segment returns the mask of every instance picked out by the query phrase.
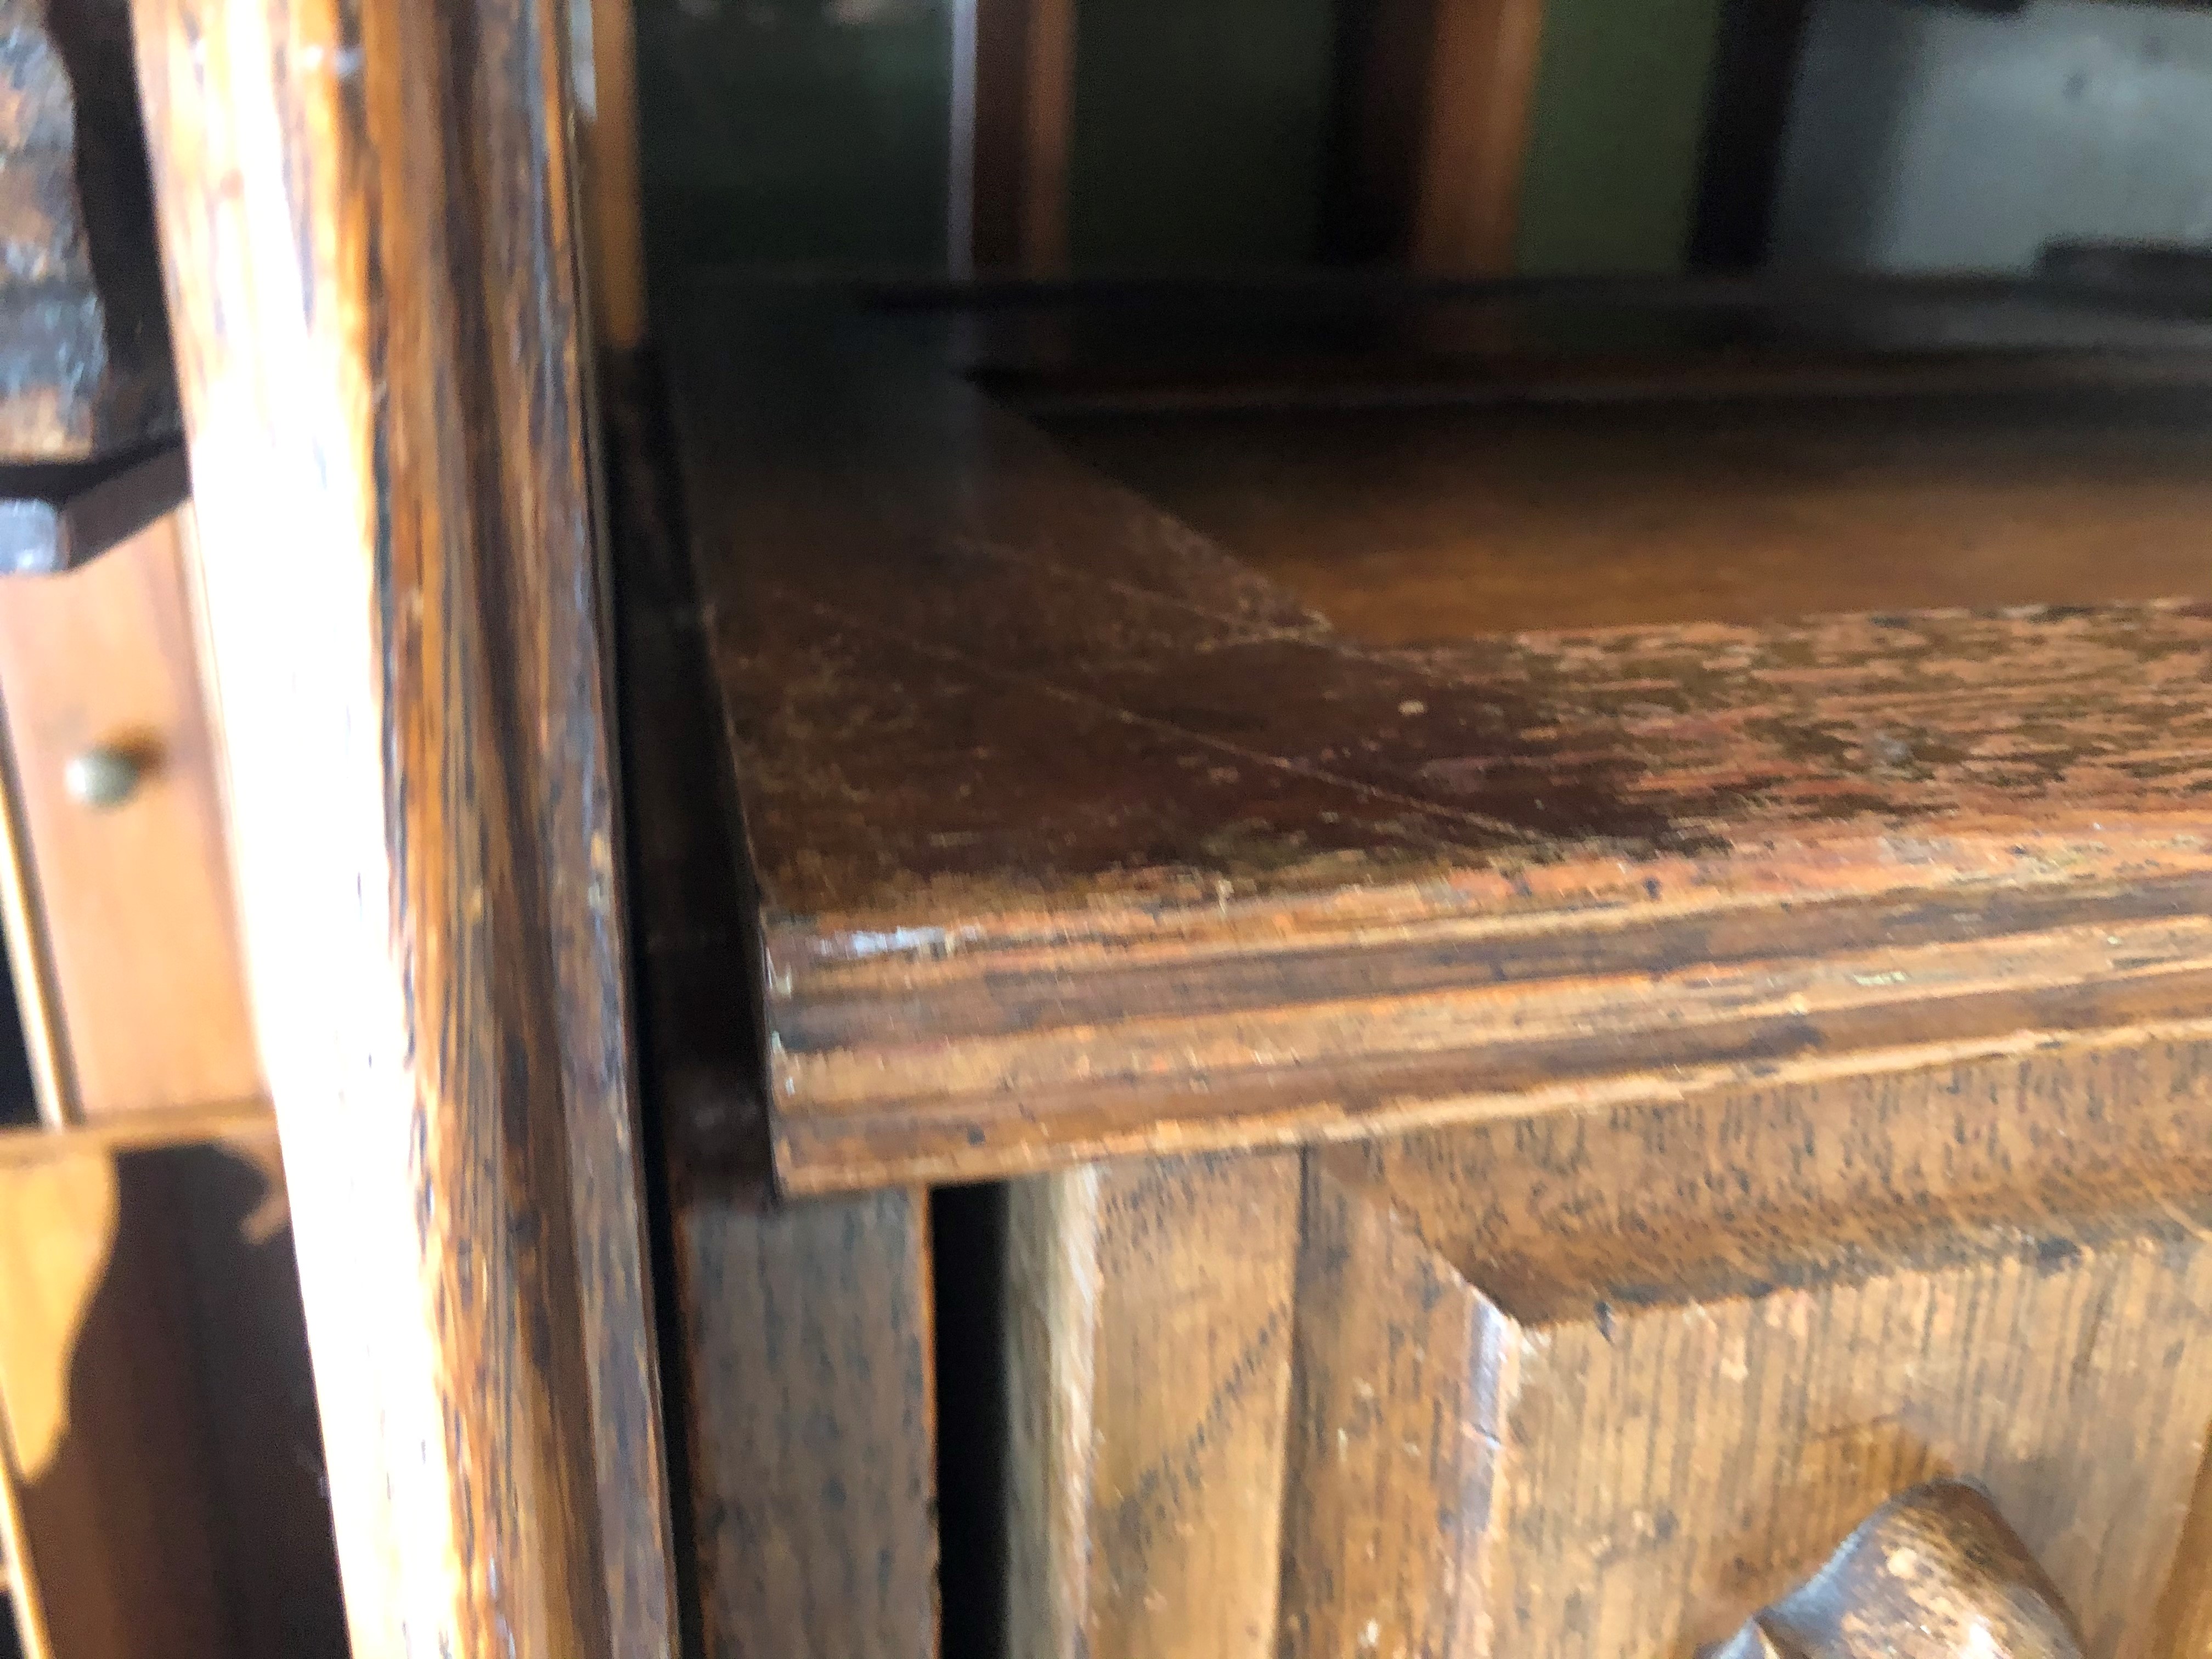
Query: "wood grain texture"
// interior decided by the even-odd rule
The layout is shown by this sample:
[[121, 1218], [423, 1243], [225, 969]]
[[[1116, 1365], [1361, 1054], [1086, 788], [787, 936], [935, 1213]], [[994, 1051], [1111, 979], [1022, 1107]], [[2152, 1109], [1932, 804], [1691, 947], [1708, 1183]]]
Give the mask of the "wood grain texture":
[[[1954, 1475], [1982, 1484], [2077, 1620], [2087, 1654], [2179, 1656], [2201, 1574], [2202, 1523], [2191, 1518], [2212, 1413], [2212, 1261], [2203, 1249], [2212, 1185], [2199, 1143], [2212, 1046], [2149, 1043], [1936, 1068], [1910, 1076], [1744, 1089], [1705, 1102], [1548, 1118], [1306, 1152], [1280, 1475], [1195, 1481], [1178, 1499], [1193, 1522], [1169, 1554], [1107, 1524], [1062, 1446], [1106, 1468], [1158, 1444], [1162, 1407], [1093, 1416], [1075, 1436], [1010, 1435], [1016, 1539], [1025, 1506], [1072, 1505], [1059, 1553], [1131, 1598], [1200, 1570], [1222, 1599], [1275, 1598], [1279, 1613], [1264, 1650], [1289, 1656], [1437, 1652], [1641, 1659], [1717, 1644], [1802, 1583], [1875, 1508], [1925, 1480]], [[1285, 1243], [1232, 1203], [1152, 1238], [1139, 1283], [1212, 1282], [1232, 1237], [1239, 1275], [1264, 1275]], [[1104, 1312], [1046, 1332], [1046, 1349], [1071, 1358], [1147, 1341], [1152, 1307], [1116, 1301], [1115, 1276], [1058, 1271]], [[1066, 1200], [1031, 1208], [1033, 1260], [1085, 1263], [1092, 1218]], [[1280, 1493], [1281, 1514], [1243, 1520], [1257, 1575], [1201, 1566], [1237, 1558], [1231, 1516], [1255, 1489]], [[1199, 1652], [1170, 1629], [1127, 1632], [1115, 1654]], [[1048, 1608], [1063, 1649], [1083, 1610], [1066, 1600]], [[1038, 1193], [1075, 1193], [1085, 1173], [1030, 1184]], [[1018, 1559], [1009, 1578], [1017, 1599], [1032, 1570]], [[1102, 1177], [1141, 1187], [1147, 1165]]]
[[30, 1652], [37, 1659], [116, 1659], [185, 1652], [237, 1654], [244, 1659], [343, 1655], [346, 1643], [311, 1380], [274, 1128], [265, 1117], [215, 1142], [120, 1153], [98, 1133], [12, 1134], [1, 1165], [0, 1401]]
[[432, 1651], [459, 1658], [666, 1654], [674, 1644], [669, 1521], [643, 1230], [609, 721], [605, 633], [570, 126], [568, 11], [552, 3], [263, 7], [253, 0], [145, 0], [134, 16], [202, 540], [252, 993], [290, 1177], [354, 1647], [361, 1659]]
[[1010, 1447], [1006, 1653], [1041, 1656], [1188, 1654], [1259, 1659], [1274, 1653], [1298, 1179], [1296, 1158], [1210, 1158], [1096, 1167], [1019, 1183], [1011, 1197], [1006, 1275]]
[[621, 485], [613, 503], [621, 647], [620, 684], [638, 938], [642, 1077], [658, 1114], [670, 1234], [669, 1324], [679, 1347], [667, 1360], [678, 1417], [696, 1646], [707, 1655], [784, 1659], [933, 1659], [939, 1645], [936, 1430], [930, 1243], [926, 1197], [908, 1189], [787, 1206], [777, 1203], [767, 1161], [757, 1022], [728, 995], [748, 978], [751, 951], [727, 752], [721, 744], [666, 463], [665, 423], [647, 366], [616, 384], [611, 435]]
[[971, 89], [964, 158], [969, 174], [966, 196], [969, 223], [953, 225], [953, 235], [968, 237], [966, 269], [1042, 276], [1063, 271], [1068, 264], [1068, 200], [1077, 35], [1075, 0], [966, 0], [973, 8], [974, 62], [963, 81]]
[[689, 1447], [704, 1650], [712, 1655], [872, 1659], [927, 1659], [938, 1651], [935, 1444], [927, 1211], [921, 1194], [903, 1190], [775, 1208], [694, 1189], [678, 1200], [676, 1291], [681, 1301]]
[[[169, 515], [91, 567], [61, 577], [0, 587], [0, 688], [35, 940], [15, 965], [19, 983], [38, 977], [37, 1003], [53, 1011], [57, 1121], [79, 1121], [136, 1112], [205, 1108], [266, 1095], [246, 1000], [220, 784], [187, 591], [181, 518]], [[73, 799], [67, 778], [72, 760], [95, 747], [127, 754], [143, 775], [127, 798], [106, 808]]]
[[2059, 1035], [2199, 1018], [2207, 971], [2208, 754], [2201, 695], [2212, 630], [2199, 601], [1936, 611], [1474, 636], [1414, 651], [1358, 643], [1180, 523], [1072, 462], [1031, 428], [903, 349], [897, 326], [700, 304], [681, 382], [693, 547], [755, 866], [778, 1170], [799, 1191], [976, 1177], [1106, 1154], [1355, 1138], [1432, 1123], [1689, 1095], [1776, 1072], [1823, 1077], [2033, 1048]]
[[1062, 418], [1048, 428], [1073, 453], [1188, 523], [1366, 646], [1418, 647], [1484, 635], [1710, 623], [1765, 627], [1832, 615], [2153, 601], [2197, 592], [2203, 581], [2193, 532], [2212, 510], [2212, 436], [2193, 413], [2194, 396], [2099, 395], [2049, 391], [2039, 394], [1856, 400], [1749, 398], [1653, 410], [1629, 407], [1212, 412], [1199, 417]]
[[1340, 56], [1346, 66], [1339, 109], [1339, 167], [1328, 239], [1340, 256], [1396, 264], [1425, 274], [1462, 276], [1505, 274], [1513, 270], [1522, 178], [1543, 34], [1544, 0], [1384, 0], [1346, 10], [1340, 26]]
[[1949, 1659], [1949, 1656], [1990, 1655], [2008, 1659], [2080, 1659], [2080, 1637], [2056, 1589], [1983, 1491], [1966, 1483], [1939, 1480], [1899, 1495], [1861, 1525], [1814, 1578], [1759, 1615], [1713, 1654], [1712, 1659]]
[[[1491, 1632], [1476, 1651], [1626, 1653], [1717, 1640], [1805, 1574], [1872, 1506], [1932, 1474], [1981, 1480], [2063, 1589], [2096, 1653], [2147, 1652], [2212, 1420], [2197, 1352], [2212, 1330], [2198, 1233], [2204, 1173], [2185, 1157], [2206, 1055], [2154, 1047], [1758, 1093], [1689, 1107], [1423, 1139], [1367, 1156], [1355, 1148], [1315, 1153], [1316, 1180], [1338, 1181], [1433, 1255], [1426, 1265], [1482, 1337], [1468, 1344], [1480, 1469], [1460, 1615]], [[1430, 1458], [1386, 1459], [1394, 1425], [1429, 1425], [1433, 1413], [1409, 1401], [1374, 1421], [1375, 1466], [1410, 1505], [1438, 1480]], [[1378, 1297], [1346, 1296], [1350, 1362], [1395, 1328]], [[1413, 1573], [1384, 1586], [1395, 1597], [1450, 1589], [1452, 1579]]]

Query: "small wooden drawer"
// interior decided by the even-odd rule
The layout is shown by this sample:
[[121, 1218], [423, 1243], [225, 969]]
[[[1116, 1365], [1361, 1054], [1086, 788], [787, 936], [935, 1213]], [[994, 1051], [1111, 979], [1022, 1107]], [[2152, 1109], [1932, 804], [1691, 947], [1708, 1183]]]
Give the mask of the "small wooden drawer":
[[264, 1092], [246, 1006], [213, 732], [202, 684], [189, 582], [189, 507], [170, 514], [77, 571], [0, 583], [0, 709], [4, 709], [11, 877], [6, 884], [11, 951], [44, 1112], [58, 1121], [246, 1100]]

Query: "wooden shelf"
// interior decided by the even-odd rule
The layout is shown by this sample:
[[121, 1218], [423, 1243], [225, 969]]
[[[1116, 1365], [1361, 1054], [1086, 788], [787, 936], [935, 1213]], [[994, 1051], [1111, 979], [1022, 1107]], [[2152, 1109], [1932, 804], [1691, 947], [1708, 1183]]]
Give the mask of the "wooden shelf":
[[[1575, 416], [1554, 458], [1455, 439], [1487, 495], [1524, 471], [1552, 493], [1499, 539], [1437, 538], [1394, 576], [1364, 568], [1363, 522], [1211, 538], [1091, 468], [966, 380], [935, 319], [702, 286], [677, 356], [678, 422], [701, 604], [750, 854], [752, 951], [717, 988], [732, 1018], [758, 1006], [777, 1176], [796, 1191], [972, 1180], [1119, 1154], [1287, 1144], [1692, 1094], [1760, 1078], [1874, 1072], [2198, 1020], [2212, 980], [2212, 746], [2196, 689], [2212, 659], [2212, 619], [2191, 580], [2206, 447], [2191, 395], [2086, 461], [2077, 477], [2047, 429], [1969, 422], [1946, 441], [1916, 441], [1907, 401], [1843, 417], [1830, 403], [1723, 416], [1644, 394], [1640, 416]], [[1795, 514], [1793, 553], [1755, 569], [1736, 596], [1693, 579], [1759, 517]], [[2011, 497], [2002, 545], [1947, 576], [1946, 539]], [[2084, 386], [2108, 362], [2090, 331], [2043, 361]], [[1738, 458], [1737, 495], [1715, 488], [1707, 448]], [[2123, 486], [2142, 492], [2135, 517], [2105, 521]], [[2203, 355], [2167, 360], [2165, 378], [2203, 377]], [[1269, 472], [1262, 502], [1311, 455]], [[1547, 619], [1533, 594], [1569, 596]]]
[[189, 495], [189, 471], [182, 445], [176, 443], [125, 456], [84, 462], [0, 465], [0, 576], [52, 574], [81, 566], [177, 508]]

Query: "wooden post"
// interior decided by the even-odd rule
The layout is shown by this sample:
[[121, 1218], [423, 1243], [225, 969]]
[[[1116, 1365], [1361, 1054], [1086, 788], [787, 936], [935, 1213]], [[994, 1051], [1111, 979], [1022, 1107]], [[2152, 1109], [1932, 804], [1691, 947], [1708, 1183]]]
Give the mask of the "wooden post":
[[1425, 275], [1468, 276], [1510, 274], [1518, 232], [1521, 188], [1540, 58], [1544, 0], [1376, 0], [1345, 9], [1339, 46], [1345, 72], [1339, 120], [1340, 160], [1328, 231], [1332, 253], [1352, 260], [1395, 262]]
[[955, 275], [995, 272], [1037, 276], [1061, 274], [1068, 263], [1067, 196], [1076, 44], [1075, 0], [958, 0], [955, 9], [951, 247]]
[[640, 1197], [595, 495], [569, 115], [568, 14], [560, 0], [136, 0], [137, 44], [204, 548], [208, 626], [228, 742], [249, 979], [284, 1143], [356, 1659], [650, 1656], [673, 1650], [669, 1526]]

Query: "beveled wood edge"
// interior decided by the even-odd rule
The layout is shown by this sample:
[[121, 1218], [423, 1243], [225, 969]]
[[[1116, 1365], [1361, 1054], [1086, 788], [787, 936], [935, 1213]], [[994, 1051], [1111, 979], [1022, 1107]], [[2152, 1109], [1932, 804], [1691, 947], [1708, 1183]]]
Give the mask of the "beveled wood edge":
[[[1340, 1144], [1505, 1121], [1686, 1103], [1742, 1091], [1941, 1070], [1971, 1062], [2060, 1052], [2074, 1054], [2212, 1038], [2212, 1019], [2180, 1017], [2081, 1030], [2033, 1026], [1975, 1039], [1815, 1054], [1784, 1060], [1742, 1060], [1620, 1073], [1546, 1087], [1408, 1097], [1353, 1114], [1328, 1099], [1273, 1117], [1255, 1114], [1204, 1120], [1160, 1114], [1116, 1128], [1061, 1132], [1055, 1139], [993, 1144], [971, 1116], [919, 1121], [910, 1111], [866, 1119], [773, 1115], [773, 1147], [779, 1187], [795, 1197], [812, 1197], [907, 1185], [933, 1185], [1024, 1177], [1097, 1162], [1198, 1153], [1277, 1150]], [[2203, 1007], [2212, 981], [2192, 981], [2180, 1001]]]
[[1780, 908], [1747, 896], [1729, 903], [1425, 921], [1352, 929], [1334, 941], [1300, 938], [1285, 910], [1254, 903], [1256, 937], [1209, 952], [1126, 941], [1054, 955], [1052, 969], [1029, 971], [988, 948], [835, 974], [820, 988], [768, 972], [769, 1076], [778, 1176], [793, 1191], [1023, 1173], [1090, 1157], [1357, 1139], [1522, 1114], [1569, 1111], [1850, 1071], [1908, 1069], [2182, 1021], [2212, 998], [2212, 881], [2182, 870], [2140, 882], [1922, 884]]
[[[2086, 866], [2116, 877], [2116, 895], [2139, 889], [2148, 872], [2212, 870], [2212, 815], [2170, 814], [2112, 823], [1982, 824], [1969, 836], [1895, 836], [1859, 830], [1770, 848], [1749, 881], [1718, 868], [1729, 860], [1658, 859], [1622, 866], [1617, 908], [1591, 903], [1579, 915], [1512, 913], [1528, 880], [1582, 886], [1595, 866], [1583, 861], [1502, 877], [1410, 860], [1406, 884], [1231, 898], [1193, 876], [1187, 890], [1134, 890], [1125, 885], [1026, 911], [1018, 904], [964, 908], [956, 894], [916, 892], [910, 927], [894, 910], [860, 915], [763, 914], [757, 934], [726, 963], [729, 988], [760, 1000], [774, 1174], [780, 1189], [806, 1195], [1016, 1176], [1105, 1158], [1342, 1142], [1450, 1124], [1656, 1103], [1747, 1086], [1955, 1065], [1960, 1060], [2212, 1032], [2195, 1012], [2212, 996], [2212, 959], [2191, 948], [2153, 973], [2058, 968], [2063, 940], [2039, 947], [2051, 968], [2040, 1001], [2017, 1018], [2006, 1015], [2000, 975], [1982, 988], [1996, 998], [1994, 1022], [1960, 1038], [1869, 1029], [1886, 1012], [1906, 1017], [1926, 1004], [1928, 987], [1917, 975], [1852, 1010], [1860, 1030], [1816, 1031], [1795, 1053], [1670, 1056], [1666, 1064], [1622, 1067], [1500, 1091], [1468, 1079], [1413, 1090], [1352, 1107], [1325, 1088], [1289, 1103], [1212, 1111], [1219, 1058], [1201, 1055], [1145, 1080], [1146, 1103], [1094, 1113], [1087, 1104], [1008, 1085], [988, 1063], [960, 1091], [899, 1093], [894, 1079], [902, 1024], [918, 994], [1018, 974], [1048, 952], [1066, 1024], [1111, 1031], [1111, 1009], [1086, 1005], [1082, 960], [1107, 974], [1127, 970], [1153, 945], [1179, 969], [1200, 950], [1286, 956], [1286, 935], [1310, 925], [1357, 953], [1361, 933], [1397, 931], [1415, 908], [1425, 927], [1505, 934], [1626, 932], [1663, 918], [1673, 902], [1649, 891], [1654, 870], [1674, 867], [1700, 889], [1693, 910], [1863, 900], [1870, 894], [1938, 905], [1977, 903], [1977, 890], [2007, 879], [2006, 866], [2054, 855], [2072, 869], [2049, 884], [2052, 892], [2081, 893]], [[834, 1006], [891, 1035], [848, 1055], [879, 1087], [823, 1099], [785, 1039], [793, 1020]], [[2000, 384], [2163, 384], [2172, 368], [2124, 356], [2096, 362], [2064, 351]], [[913, 361], [933, 360], [936, 373], [965, 379], [974, 368], [970, 341], [930, 322], [927, 307], [893, 331], [920, 349]], [[1427, 907], [1401, 907], [1464, 878], [1463, 915], [1438, 921]], [[1968, 965], [1987, 953], [1965, 939], [1948, 949], [1947, 965]], [[1576, 982], [1572, 976], [1530, 981], [1531, 1006]], [[932, 919], [951, 908], [974, 921], [956, 940]], [[1233, 1081], [1265, 1093], [1265, 1063]], [[2110, 989], [2118, 1000], [2107, 1012], [2081, 1004]], [[1809, 948], [1790, 960], [1816, 965], [1831, 958]], [[1805, 1023], [1793, 1009], [1774, 1016], [1775, 1025]], [[1923, 378], [1869, 380], [1925, 389]], [[867, 295], [843, 295], [838, 307], [867, 306]]]
[[[0, 498], [0, 575], [32, 576], [61, 574], [86, 564], [183, 504], [190, 494], [189, 466], [180, 440], [120, 464], [112, 460], [20, 470], [41, 475], [46, 486], [37, 495]], [[11, 468], [0, 466], [0, 493], [9, 489]]]

